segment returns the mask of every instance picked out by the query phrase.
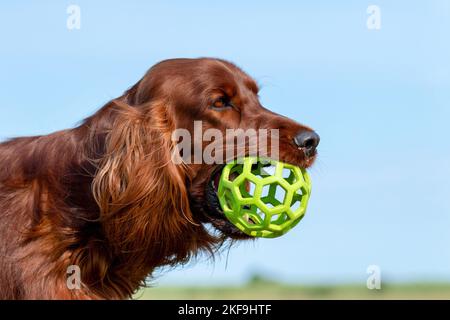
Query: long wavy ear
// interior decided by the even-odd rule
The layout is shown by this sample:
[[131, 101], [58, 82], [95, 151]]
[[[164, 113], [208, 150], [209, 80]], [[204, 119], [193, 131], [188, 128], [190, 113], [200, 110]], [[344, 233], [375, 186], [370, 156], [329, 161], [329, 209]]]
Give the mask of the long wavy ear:
[[153, 102], [146, 106], [133, 107], [121, 101], [113, 101], [114, 114], [113, 123], [106, 134], [105, 153], [100, 162], [92, 187], [94, 196], [99, 208], [105, 234], [117, 255], [125, 256], [124, 259], [134, 259], [134, 263], [150, 266], [170, 263], [169, 258], [179, 261], [187, 259], [193, 249], [195, 239], [186, 239], [187, 236], [195, 237], [196, 232], [192, 229], [201, 228], [192, 222], [192, 214], [190, 210], [186, 182], [187, 176], [183, 166], [174, 164], [171, 159], [172, 144], [171, 134], [174, 127], [163, 102]]

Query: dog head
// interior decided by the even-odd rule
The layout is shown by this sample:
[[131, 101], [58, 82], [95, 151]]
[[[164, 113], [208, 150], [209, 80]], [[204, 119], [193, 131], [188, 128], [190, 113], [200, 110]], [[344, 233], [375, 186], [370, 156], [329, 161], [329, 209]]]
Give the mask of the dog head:
[[[177, 177], [176, 182], [185, 186], [185, 200], [188, 204], [184, 211], [195, 224], [211, 224], [224, 235], [239, 239], [247, 237], [229, 222], [222, 213], [216, 195], [220, 170], [226, 162], [242, 156], [262, 153], [266, 156], [305, 168], [311, 166], [316, 157], [319, 137], [312, 129], [271, 111], [261, 105], [258, 95], [258, 86], [253, 79], [234, 64], [220, 59], [200, 58], [202, 59], [182, 59], [166, 60], [152, 67], [140, 82], [127, 91], [124, 99], [127, 104], [142, 109], [148, 116], [150, 129], [160, 129], [159, 135], [153, 142], [164, 136], [164, 146], [148, 141], [148, 148], [161, 148], [158, 155]], [[161, 192], [167, 192], [161, 186]]]

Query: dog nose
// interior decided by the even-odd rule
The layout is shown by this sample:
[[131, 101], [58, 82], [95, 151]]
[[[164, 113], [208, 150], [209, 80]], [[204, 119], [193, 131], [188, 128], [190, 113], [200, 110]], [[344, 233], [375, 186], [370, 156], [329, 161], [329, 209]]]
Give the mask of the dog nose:
[[314, 155], [314, 153], [320, 141], [320, 137], [316, 132], [312, 131], [302, 131], [294, 137], [294, 142], [299, 148], [303, 148], [306, 156], [310, 156]]

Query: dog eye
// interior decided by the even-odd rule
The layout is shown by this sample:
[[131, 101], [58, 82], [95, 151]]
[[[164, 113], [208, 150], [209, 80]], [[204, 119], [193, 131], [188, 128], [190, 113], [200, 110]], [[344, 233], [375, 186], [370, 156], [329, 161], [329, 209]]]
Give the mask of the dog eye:
[[211, 107], [212, 109], [217, 110], [222, 110], [233, 107], [232, 106], [232, 105], [227, 99], [223, 98], [218, 98], [220, 99], [215, 100]]

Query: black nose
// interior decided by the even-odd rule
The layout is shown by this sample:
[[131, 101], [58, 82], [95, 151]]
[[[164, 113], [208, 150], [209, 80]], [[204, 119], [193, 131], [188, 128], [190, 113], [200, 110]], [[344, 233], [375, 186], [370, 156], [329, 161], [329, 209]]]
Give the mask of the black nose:
[[316, 132], [312, 131], [302, 131], [301, 133], [297, 134], [294, 138], [294, 142], [299, 148], [303, 148], [306, 155], [306, 156], [310, 156], [314, 155], [314, 153], [320, 141], [320, 137]]

